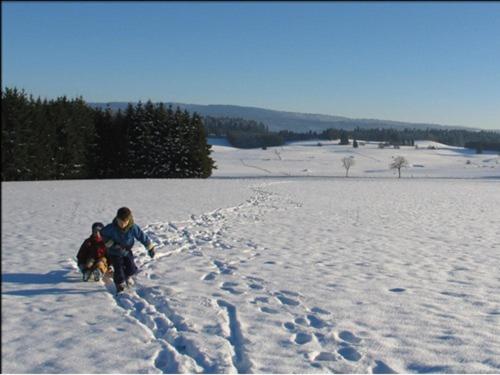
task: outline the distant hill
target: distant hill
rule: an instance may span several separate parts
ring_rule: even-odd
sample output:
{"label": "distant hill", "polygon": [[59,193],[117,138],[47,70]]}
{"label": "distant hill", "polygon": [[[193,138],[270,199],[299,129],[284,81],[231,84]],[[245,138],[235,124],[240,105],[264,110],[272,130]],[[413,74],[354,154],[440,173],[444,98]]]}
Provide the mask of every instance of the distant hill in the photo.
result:
{"label": "distant hill", "polygon": [[[406,122],[372,119],[354,119],[345,117],[329,115],[304,113],[281,111],[252,107],[229,105],[204,105],[177,103],[165,103],[167,106],[171,104],[174,108],[179,107],[190,112],[196,112],[202,116],[223,117],[234,117],[261,122],[268,126],[271,131],[288,130],[300,133],[311,131],[315,131],[320,132],[329,128],[340,128],[348,130],[352,130],[358,127],[366,129],[371,128],[390,128],[401,129],[406,128],[425,129],[429,128],[436,129],[460,129],[464,130],[477,131],[478,129],[459,126]],[[128,103],[124,102],[112,102],[108,103],[88,103],[89,105],[100,108],[106,108],[108,105],[112,110],[125,109]]]}

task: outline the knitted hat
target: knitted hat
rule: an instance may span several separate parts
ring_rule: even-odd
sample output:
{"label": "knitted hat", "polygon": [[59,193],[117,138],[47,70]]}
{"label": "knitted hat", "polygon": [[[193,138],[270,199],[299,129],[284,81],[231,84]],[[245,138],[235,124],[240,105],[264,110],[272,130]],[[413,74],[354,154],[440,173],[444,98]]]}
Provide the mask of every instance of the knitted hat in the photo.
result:
{"label": "knitted hat", "polygon": [[95,222],[94,224],[93,222],[91,229],[92,227],[92,233],[94,234],[102,230],[104,227],[103,223],[99,222]]}

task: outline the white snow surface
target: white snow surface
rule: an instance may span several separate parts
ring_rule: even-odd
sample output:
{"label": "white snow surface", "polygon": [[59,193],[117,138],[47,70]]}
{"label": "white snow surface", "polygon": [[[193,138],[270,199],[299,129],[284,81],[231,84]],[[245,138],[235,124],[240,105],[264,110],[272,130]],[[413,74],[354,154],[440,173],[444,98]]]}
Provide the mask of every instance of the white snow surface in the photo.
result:
{"label": "white snow surface", "polygon": [[[208,180],[133,180],[2,182],[2,373],[303,373],[500,373],[500,158],[494,153],[476,155],[463,149],[444,146],[394,149],[381,149],[373,142],[355,149],[332,142],[302,142],[265,150],[238,150],[220,142],[212,147],[218,168]],[[116,298],[112,282],[82,282],[73,260],[93,221],[111,222],[119,206],[131,207],[136,221],[158,246],[157,256],[151,260],[138,242],[134,250],[140,271],[131,290]],[[388,166],[394,156],[405,156],[411,166],[403,170],[401,180]],[[347,179],[340,160],[347,155],[356,159]]]}
{"label": "white snow surface", "polygon": [[379,150],[377,142],[368,142],[356,149],[349,145],[340,146],[338,141],[311,141],[291,143],[283,147],[271,147],[266,150],[258,149],[239,149],[228,146],[219,141],[214,140],[212,148],[216,156],[216,165],[220,167],[213,172],[215,177],[276,177],[280,176],[293,177],[345,177],[345,171],[342,166],[341,159],[347,156],[355,158],[355,165],[349,170],[349,176],[374,178],[381,177],[392,177],[397,176],[397,171],[388,168],[394,157],[403,156],[409,161],[409,167],[402,170],[402,176],[409,178],[500,178],[500,157],[498,153],[488,152],[481,154],[476,154],[474,150],[444,145],[439,143],[428,141],[415,141],[417,147],[401,146],[399,150],[389,147]]}

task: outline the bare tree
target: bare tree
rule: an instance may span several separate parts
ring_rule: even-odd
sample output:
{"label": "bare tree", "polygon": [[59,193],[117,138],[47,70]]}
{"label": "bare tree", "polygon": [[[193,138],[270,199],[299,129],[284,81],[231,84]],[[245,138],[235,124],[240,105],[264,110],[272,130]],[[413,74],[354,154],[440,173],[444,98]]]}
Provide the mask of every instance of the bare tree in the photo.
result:
{"label": "bare tree", "polygon": [[346,170],[346,177],[348,177],[348,173],[350,168],[355,164],[355,161],[353,157],[344,157],[342,160],[342,164],[343,166]]}
{"label": "bare tree", "polygon": [[397,169],[398,171],[398,178],[402,177],[401,176],[401,168],[406,167],[408,167],[409,163],[408,163],[407,159],[402,156],[396,156],[393,161],[390,165],[390,169]]}

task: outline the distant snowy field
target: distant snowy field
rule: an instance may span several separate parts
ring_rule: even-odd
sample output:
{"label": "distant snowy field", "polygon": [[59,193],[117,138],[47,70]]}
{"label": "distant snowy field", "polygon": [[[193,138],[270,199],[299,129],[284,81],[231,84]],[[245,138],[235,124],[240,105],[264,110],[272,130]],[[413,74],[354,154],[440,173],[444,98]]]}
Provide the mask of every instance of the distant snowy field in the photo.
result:
{"label": "distant snowy field", "polygon": [[416,141],[417,148],[402,145],[400,149],[387,148],[379,150],[378,143],[368,143],[355,149],[351,146],[338,146],[339,141],[312,141],[292,143],[284,147],[271,147],[266,150],[258,149],[245,150],[231,147],[223,140],[213,138],[212,142],[218,164],[222,167],[214,172],[214,176],[222,177],[277,176],[308,177],[316,176],[327,177],[343,177],[345,173],[340,160],[345,157],[354,157],[355,165],[349,170],[349,176],[356,177],[390,177],[397,176],[397,172],[388,168],[394,156],[404,156],[408,161],[410,166],[401,172],[404,177],[478,178],[491,177],[500,178],[500,158],[498,153],[485,152],[484,154],[475,154],[474,150],[444,145],[439,143],[427,141]]}
{"label": "distant snowy field", "polygon": [[[118,180],[2,183],[2,373],[160,373],[164,372],[217,373],[392,373],[500,373],[500,166],[497,154],[476,154],[438,144],[435,150],[427,149],[428,143],[420,141],[419,148],[378,149],[376,143],[354,148],[329,142],[305,142],[264,150],[238,150],[214,140],[214,155],[218,168],[209,180]],[[133,290],[116,299],[111,283],[81,282],[73,258],[94,221],[109,222],[122,205],[130,206],[138,223],[158,244],[158,256],[151,261],[139,243],[134,250],[140,270]],[[410,164],[398,180],[388,166],[393,156],[405,156]],[[356,162],[346,179],[340,161],[344,156],[354,156]]]}

